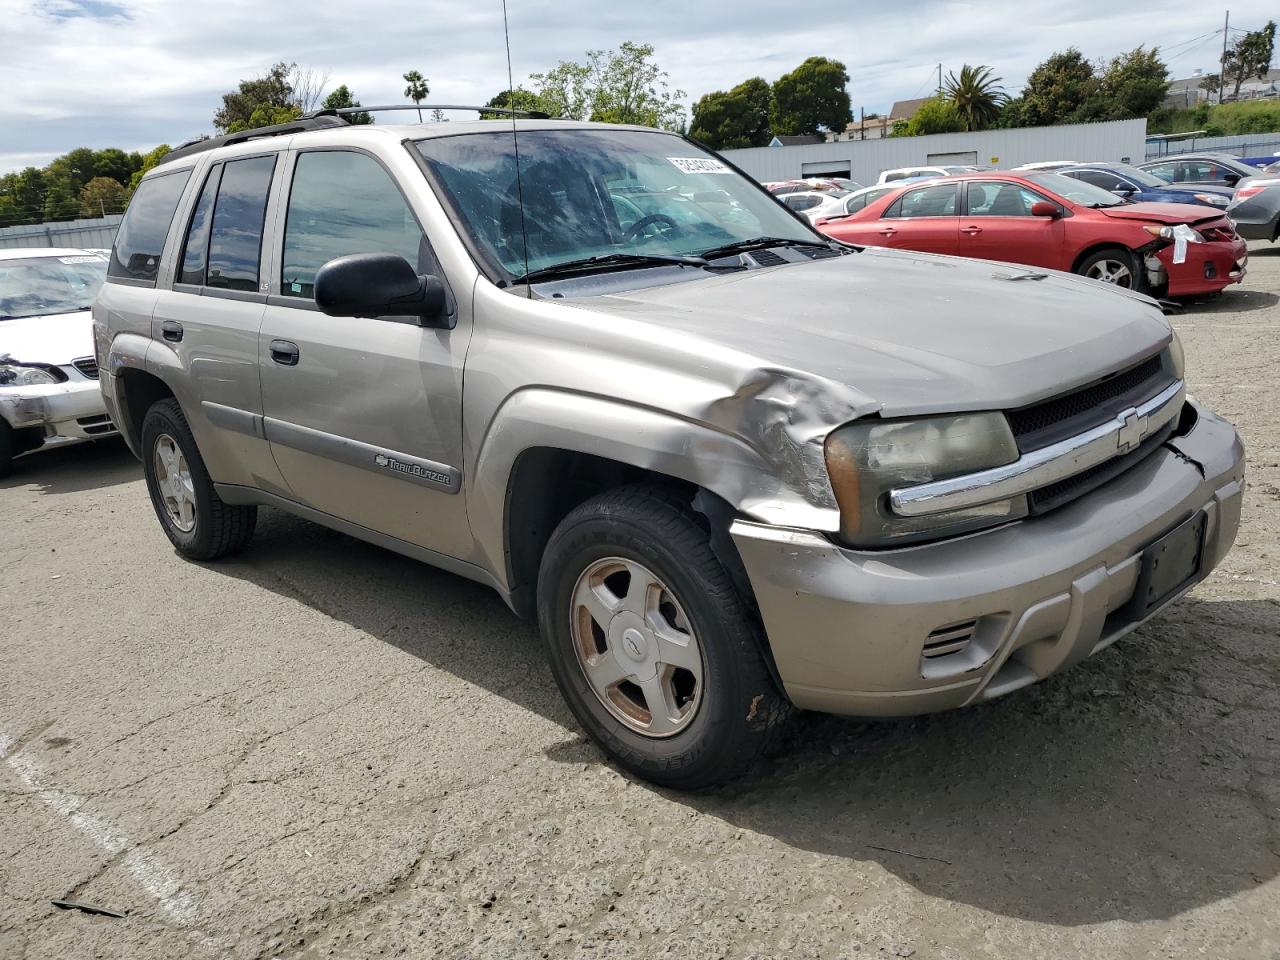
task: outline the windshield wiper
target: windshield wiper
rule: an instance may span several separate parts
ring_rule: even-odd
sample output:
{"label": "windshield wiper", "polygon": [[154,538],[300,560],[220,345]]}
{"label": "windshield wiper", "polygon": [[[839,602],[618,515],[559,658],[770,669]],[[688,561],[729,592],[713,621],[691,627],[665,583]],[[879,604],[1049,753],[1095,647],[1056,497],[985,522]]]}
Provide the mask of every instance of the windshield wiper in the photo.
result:
{"label": "windshield wiper", "polygon": [[710,260],[734,254],[768,247],[785,245],[794,246],[831,247],[830,243],[825,241],[763,236],[730,243],[704,251],[699,255],[707,260]]}
{"label": "windshield wiper", "polygon": [[530,271],[514,280],[516,284],[602,270],[661,265],[673,265],[697,267],[707,267],[707,260],[700,256],[616,253],[569,260]]}

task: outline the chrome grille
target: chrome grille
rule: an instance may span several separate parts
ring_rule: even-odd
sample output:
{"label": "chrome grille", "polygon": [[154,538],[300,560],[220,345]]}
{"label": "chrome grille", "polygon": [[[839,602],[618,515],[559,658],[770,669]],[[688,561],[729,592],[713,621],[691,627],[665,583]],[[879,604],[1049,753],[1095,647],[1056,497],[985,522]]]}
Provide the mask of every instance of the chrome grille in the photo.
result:
{"label": "chrome grille", "polygon": [[72,365],[82,374],[86,377],[92,379],[99,379],[99,368],[95,357],[84,357],[72,360]]}
{"label": "chrome grille", "polygon": [[1165,370],[1162,354],[1157,354],[1134,366],[1070,393],[1006,413],[1020,452],[1040,449],[1066,437],[1077,435],[1110,419],[1120,411],[1150,398],[1174,380],[1172,373]]}

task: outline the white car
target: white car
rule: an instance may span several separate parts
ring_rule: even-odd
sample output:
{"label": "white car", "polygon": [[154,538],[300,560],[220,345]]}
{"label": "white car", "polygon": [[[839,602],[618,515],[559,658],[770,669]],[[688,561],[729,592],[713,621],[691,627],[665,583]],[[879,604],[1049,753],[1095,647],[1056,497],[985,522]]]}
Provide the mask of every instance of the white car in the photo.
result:
{"label": "white car", "polygon": [[980,168],[973,165],[941,165],[935,166],[907,167],[881,171],[877,184],[891,183],[907,179],[927,177],[931,178],[942,177],[958,174],[977,172]]}
{"label": "white car", "polygon": [[116,433],[100,393],[92,333],[91,305],[105,278],[108,260],[100,254],[80,249],[18,248],[0,250],[0,477],[8,472],[15,457],[47,447],[90,440]]}
{"label": "white car", "polygon": [[1017,171],[1030,171],[1049,172],[1060,169],[1077,165],[1077,161],[1040,161],[1023,164],[1010,169]]}
{"label": "white car", "polygon": [[813,224],[819,219],[843,215],[843,199],[849,195],[842,191],[824,191],[806,190],[777,195],[776,199],[792,210],[803,215]]}

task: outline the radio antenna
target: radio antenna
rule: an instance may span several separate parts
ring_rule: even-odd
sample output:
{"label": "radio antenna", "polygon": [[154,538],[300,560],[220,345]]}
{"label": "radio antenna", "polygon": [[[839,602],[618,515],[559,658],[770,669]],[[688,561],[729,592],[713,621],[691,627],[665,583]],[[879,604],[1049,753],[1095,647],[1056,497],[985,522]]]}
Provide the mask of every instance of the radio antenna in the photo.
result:
{"label": "radio antenna", "polygon": [[[516,182],[525,276],[529,274],[528,236],[525,216],[516,114],[512,112],[511,117],[516,178]],[[515,104],[513,74],[506,0],[502,0],[503,17],[509,85],[508,94],[508,108],[514,108]],[[526,296],[532,298],[531,288],[526,280]]]}

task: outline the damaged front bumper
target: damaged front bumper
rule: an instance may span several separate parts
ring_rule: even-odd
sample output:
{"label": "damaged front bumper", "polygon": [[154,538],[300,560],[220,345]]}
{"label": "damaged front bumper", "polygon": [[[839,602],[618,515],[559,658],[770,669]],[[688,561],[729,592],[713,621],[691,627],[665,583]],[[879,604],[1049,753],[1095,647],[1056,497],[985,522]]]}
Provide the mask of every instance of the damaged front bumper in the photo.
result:
{"label": "damaged front bumper", "polygon": [[89,379],[73,379],[61,383],[19,387],[0,387],[0,415],[15,431],[36,430],[43,439],[42,446],[79,442],[113,434],[117,431],[107,413],[97,381]]}
{"label": "damaged front bumper", "polygon": [[[1192,427],[1101,488],[1053,512],[980,534],[896,551],[861,551],[844,548],[819,534],[739,520],[730,529],[758,600],[772,653],[788,696],[798,707],[848,715],[881,716],[921,714],[981,702],[1030,684],[1101,650],[1163,609],[1210,573],[1233,545],[1239,523],[1243,478],[1243,446],[1231,424],[1192,403],[1196,418]],[[1190,520],[1203,533],[1195,572],[1148,608],[1133,601],[1144,571],[1143,551]]]}

